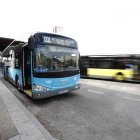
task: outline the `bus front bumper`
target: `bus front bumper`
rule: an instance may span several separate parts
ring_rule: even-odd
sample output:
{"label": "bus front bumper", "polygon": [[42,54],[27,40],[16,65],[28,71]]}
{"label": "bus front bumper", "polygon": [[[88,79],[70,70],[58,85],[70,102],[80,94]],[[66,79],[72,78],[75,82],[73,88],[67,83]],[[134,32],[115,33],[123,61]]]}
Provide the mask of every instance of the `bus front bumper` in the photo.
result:
{"label": "bus front bumper", "polygon": [[62,94],[71,92],[72,91],[76,90],[80,88],[80,84],[78,84],[72,87],[66,88],[65,88],[58,90],[50,91],[46,92],[32,93],[32,98],[35,99],[40,99],[49,97]]}

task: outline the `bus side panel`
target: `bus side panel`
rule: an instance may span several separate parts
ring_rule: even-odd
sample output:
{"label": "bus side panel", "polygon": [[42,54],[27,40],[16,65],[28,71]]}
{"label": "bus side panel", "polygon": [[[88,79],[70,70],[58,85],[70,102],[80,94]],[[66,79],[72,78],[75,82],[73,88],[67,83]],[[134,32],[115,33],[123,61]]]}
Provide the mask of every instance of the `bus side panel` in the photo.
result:
{"label": "bus side panel", "polygon": [[128,69],[124,70],[122,70],[122,72],[124,75],[126,79],[133,79],[134,77],[134,71],[131,69],[126,70]]}
{"label": "bus side panel", "polygon": [[87,71],[87,75],[90,76],[94,76],[92,77],[96,76],[100,78],[102,77],[106,77],[115,78],[113,77],[119,73],[122,73],[125,78],[133,78],[133,70],[126,70],[112,69],[100,69],[88,68]]}
{"label": "bus side panel", "polygon": [[22,82],[22,73],[21,69],[8,68],[8,76],[11,82],[15,84],[16,78],[17,75],[19,79],[20,88],[21,87],[23,87]]}

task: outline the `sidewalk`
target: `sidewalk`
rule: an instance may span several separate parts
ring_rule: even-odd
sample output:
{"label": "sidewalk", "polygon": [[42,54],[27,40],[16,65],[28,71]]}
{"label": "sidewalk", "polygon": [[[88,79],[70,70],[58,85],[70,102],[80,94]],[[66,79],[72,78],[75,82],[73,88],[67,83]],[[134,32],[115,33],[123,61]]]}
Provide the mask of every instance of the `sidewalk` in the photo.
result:
{"label": "sidewalk", "polygon": [[0,140],[56,140],[56,139],[52,137],[52,136],[41,124],[33,115],[31,112],[26,109],[23,105],[7,87],[0,81]]}

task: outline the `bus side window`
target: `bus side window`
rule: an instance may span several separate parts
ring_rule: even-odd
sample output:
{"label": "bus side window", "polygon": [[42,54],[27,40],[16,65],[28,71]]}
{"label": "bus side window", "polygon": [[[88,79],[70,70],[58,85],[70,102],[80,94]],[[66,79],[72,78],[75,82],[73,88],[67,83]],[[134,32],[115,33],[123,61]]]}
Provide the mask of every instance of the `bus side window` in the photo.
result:
{"label": "bus side window", "polygon": [[22,62],[20,57],[22,57],[18,54],[16,54],[15,57],[15,68],[20,68],[22,66]]}

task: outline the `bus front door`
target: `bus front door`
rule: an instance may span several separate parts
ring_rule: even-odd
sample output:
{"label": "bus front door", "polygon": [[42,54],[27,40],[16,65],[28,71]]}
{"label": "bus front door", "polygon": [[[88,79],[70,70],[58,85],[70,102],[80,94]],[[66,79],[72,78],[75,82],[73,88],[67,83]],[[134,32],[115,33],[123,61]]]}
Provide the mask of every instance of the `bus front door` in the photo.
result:
{"label": "bus front door", "polygon": [[27,90],[31,89],[31,60],[30,53],[28,49],[28,47],[24,47],[22,51],[23,53],[23,77],[24,89]]}

